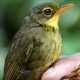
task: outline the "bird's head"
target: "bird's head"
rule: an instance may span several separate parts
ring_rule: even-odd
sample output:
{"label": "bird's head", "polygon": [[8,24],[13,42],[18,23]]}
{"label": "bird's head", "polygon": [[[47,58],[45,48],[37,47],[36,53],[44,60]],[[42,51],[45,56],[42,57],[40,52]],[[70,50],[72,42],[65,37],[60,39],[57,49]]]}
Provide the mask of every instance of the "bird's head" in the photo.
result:
{"label": "bird's head", "polygon": [[46,25],[52,28],[58,29],[58,22],[60,14],[66,10],[72,7],[74,5],[72,4],[68,4],[63,6],[59,6],[55,5],[52,3],[45,3],[41,4],[33,8],[30,14],[30,18],[35,22],[36,22],[42,25]]}

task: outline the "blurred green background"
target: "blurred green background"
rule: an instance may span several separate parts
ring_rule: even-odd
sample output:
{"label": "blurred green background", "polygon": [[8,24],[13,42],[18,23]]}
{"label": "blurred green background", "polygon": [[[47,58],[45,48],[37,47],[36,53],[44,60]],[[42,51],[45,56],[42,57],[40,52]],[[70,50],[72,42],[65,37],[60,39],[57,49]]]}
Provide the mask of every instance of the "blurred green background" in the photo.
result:
{"label": "blurred green background", "polygon": [[63,13],[60,17],[59,26],[60,24],[60,30],[62,37],[63,41],[62,48],[62,54],[69,55],[80,51],[80,0],[0,0],[0,80],[2,80],[3,74],[4,63],[6,55],[7,54],[10,47],[11,42],[12,38],[17,31],[21,25],[22,22],[24,18],[28,13],[32,7],[38,4],[45,2],[52,2],[56,4],[60,5],[64,4],[62,5],[69,3],[73,3],[74,5],[74,7],[67,11]]}

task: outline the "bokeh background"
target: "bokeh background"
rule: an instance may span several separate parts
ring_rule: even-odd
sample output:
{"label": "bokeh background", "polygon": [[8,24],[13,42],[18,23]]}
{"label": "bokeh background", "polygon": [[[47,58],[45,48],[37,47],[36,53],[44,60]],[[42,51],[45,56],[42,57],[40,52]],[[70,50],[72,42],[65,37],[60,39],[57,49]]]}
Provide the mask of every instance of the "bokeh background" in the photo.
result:
{"label": "bokeh background", "polygon": [[64,55],[68,55],[73,54],[80,51],[80,0],[0,0],[0,80],[2,80],[3,75],[3,71],[5,58],[7,54],[10,47],[11,42],[12,38],[17,31],[21,25],[22,22],[24,18],[28,13],[32,7],[38,4],[45,2],[52,2],[59,5],[65,5],[63,4],[73,3],[74,5],[74,7],[67,11],[63,13],[60,17],[59,26],[60,24],[60,30],[62,37],[63,41],[62,48],[62,54]]}

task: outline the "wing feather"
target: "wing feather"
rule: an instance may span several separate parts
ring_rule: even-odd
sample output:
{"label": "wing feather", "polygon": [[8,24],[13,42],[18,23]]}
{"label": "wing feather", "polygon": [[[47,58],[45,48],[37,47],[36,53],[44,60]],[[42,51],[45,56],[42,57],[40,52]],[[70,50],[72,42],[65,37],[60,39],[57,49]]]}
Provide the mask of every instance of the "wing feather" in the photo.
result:
{"label": "wing feather", "polygon": [[33,43],[31,42],[30,44],[30,42],[26,40],[26,44],[25,44],[25,41],[23,42],[25,45],[23,45],[22,45],[21,41],[22,43],[21,39],[23,36],[20,36],[18,37],[14,40],[10,51],[6,58],[5,63],[4,76],[4,80],[17,80],[21,77],[19,76],[22,76],[22,73],[20,73],[24,70],[25,66],[25,62],[27,65],[27,62],[32,52],[33,48]]}

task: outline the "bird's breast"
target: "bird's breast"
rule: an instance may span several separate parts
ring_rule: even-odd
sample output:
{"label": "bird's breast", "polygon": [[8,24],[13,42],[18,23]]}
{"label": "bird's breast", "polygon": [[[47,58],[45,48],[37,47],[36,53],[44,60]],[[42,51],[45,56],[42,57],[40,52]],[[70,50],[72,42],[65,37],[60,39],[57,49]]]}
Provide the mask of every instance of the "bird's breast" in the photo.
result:
{"label": "bird's breast", "polygon": [[55,34],[52,32],[46,31],[41,28],[36,29],[35,27],[33,31],[32,29],[30,33],[29,31],[30,34],[29,34],[33,40],[34,42],[34,47],[31,55],[27,65],[28,65],[28,68],[32,69],[36,69],[42,67],[46,67],[44,66],[48,67],[52,62],[55,54],[56,43],[57,44],[54,37],[55,37]]}

